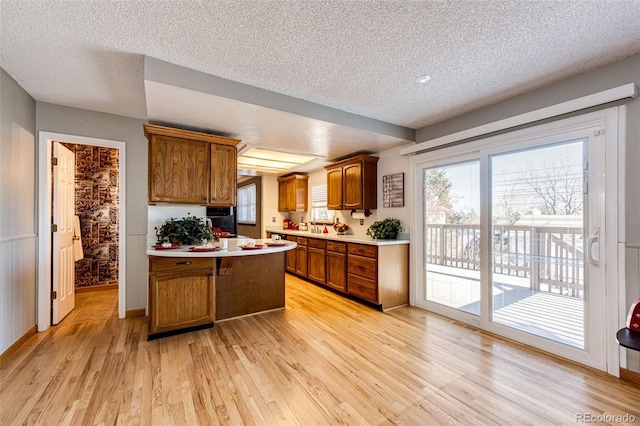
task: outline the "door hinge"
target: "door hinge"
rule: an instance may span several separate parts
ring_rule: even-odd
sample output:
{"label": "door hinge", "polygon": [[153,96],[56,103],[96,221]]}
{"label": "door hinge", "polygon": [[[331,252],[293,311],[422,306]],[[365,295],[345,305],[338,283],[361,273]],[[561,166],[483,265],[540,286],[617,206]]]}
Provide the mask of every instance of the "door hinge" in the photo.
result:
{"label": "door hinge", "polygon": [[58,230],[57,224],[52,224],[51,227],[51,232],[57,232]]}
{"label": "door hinge", "polygon": [[600,136],[605,134],[605,130],[603,129],[597,129],[599,130],[595,130],[593,134],[595,135],[593,136]]}
{"label": "door hinge", "polygon": [[57,166],[58,164],[58,159],[56,157],[52,157],[51,162],[52,166]]}
{"label": "door hinge", "polygon": [[51,299],[53,300],[57,299],[57,291],[53,291],[51,294]]}

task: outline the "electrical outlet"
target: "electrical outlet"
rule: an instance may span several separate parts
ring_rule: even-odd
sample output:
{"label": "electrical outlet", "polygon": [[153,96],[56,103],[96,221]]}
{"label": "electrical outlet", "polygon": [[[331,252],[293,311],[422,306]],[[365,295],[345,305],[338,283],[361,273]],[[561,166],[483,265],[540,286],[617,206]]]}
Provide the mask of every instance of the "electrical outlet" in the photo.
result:
{"label": "electrical outlet", "polygon": [[360,219],[360,225],[364,225],[364,219]]}
{"label": "electrical outlet", "polygon": [[276,222],[276,217],[272,217],[272,222],[276,223],[274,222]]}

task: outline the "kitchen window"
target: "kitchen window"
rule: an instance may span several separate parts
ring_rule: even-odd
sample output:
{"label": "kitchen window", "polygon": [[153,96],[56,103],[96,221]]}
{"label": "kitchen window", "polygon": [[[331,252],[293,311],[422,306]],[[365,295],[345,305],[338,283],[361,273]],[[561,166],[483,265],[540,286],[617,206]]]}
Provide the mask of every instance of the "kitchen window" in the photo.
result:
{"label": "kitchen window", "polygon": [[239,188],[238,189],[237,214],[238,222],[239,224],[254,225],[256,224],[256,184],[252,184]]}
{"label": "kitchen window", "polygon": [[323,185],[319,185],[311,187],[311,223],[321,223],[329,224],[333,223],[334,215],[334,210],[327,210],[327,184]]}

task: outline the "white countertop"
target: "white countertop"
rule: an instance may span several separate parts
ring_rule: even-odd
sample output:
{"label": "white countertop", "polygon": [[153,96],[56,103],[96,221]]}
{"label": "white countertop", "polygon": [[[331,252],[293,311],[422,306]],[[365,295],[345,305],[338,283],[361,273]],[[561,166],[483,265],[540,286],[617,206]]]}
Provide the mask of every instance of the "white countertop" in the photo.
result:
{"label": "white countertop", "polygon": [[279,227],[267,227],[265,232],[270,232],[276,234],[291,235],[312,238],[316,238],[329,240],[372,245],[380,246],[387,245],[393,245],[410,244],[410,240],[397,239],[391,240],[376,240],[369,237],[368,236],[364,237],[352,235],[338,235],[330,233],[328,234],[318,233],[314,233],[307,231],[286,230]]}
{"label": "white countertop", "polygon": [[[239,239],[226,239],[228,243],[228,248],[214,251],[198,252],[188,250],[191,246],[185,245],[179,248],[173,249],[162,249],[158,250],[151,247],[148,248],[146,253],[147,255],[164,257],[218,257],[241,256],[246,256],[266,254],[288,251],[295,248],[297,244],[293,242],[285,241],[286,246],[274,246],[270,247],[264,244],[272,241],[270,239],[254,240],[257,245],[263,244],[261,249],[244,250],[237,246],[246,243],[246,239]],[[219,241],[213,245],[220,245]]]}

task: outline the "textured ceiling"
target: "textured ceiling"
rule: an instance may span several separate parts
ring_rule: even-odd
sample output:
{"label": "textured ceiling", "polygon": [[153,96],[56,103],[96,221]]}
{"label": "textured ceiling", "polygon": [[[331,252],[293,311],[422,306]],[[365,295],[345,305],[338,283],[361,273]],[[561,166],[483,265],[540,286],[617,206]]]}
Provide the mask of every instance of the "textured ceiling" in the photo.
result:
{"label": "textured ceiling", "polygon": [[[640,0],[596,1],[350,1],[49,1],[1,0],[1,65],[35,100],[144,119],[148,117],[144,83],[144,56],[366,117],[415,129],[533,90],[575,74],[607,64],[640,51]],[[428,84],[418,85],[414,81],[418,75],[428,73],[432,78]]]}

